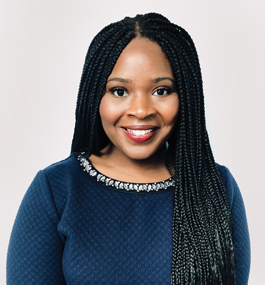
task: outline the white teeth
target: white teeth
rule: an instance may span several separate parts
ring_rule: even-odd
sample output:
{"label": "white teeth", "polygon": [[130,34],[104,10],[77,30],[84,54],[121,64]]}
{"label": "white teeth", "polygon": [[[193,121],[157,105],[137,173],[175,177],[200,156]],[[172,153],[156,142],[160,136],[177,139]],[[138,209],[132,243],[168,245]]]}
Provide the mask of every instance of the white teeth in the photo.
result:
{"label": "white teeth", "polygon": [[132,133],[137,136],[145,135],[152,132],[153,130],[154,129],[143,130],[139,130],[125,129],[129,132]]}

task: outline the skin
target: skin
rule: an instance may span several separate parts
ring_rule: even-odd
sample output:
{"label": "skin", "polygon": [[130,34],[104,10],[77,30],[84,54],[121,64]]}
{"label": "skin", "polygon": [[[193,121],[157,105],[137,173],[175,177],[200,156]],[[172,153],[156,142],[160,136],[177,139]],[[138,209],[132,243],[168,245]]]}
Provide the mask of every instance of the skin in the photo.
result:
{"label": "skin", "polygon": [[[145,38],[137,37],[131,41],[123,51],[118,59],[106,84],[106,92],[102,98],[99,110],[103,128],[111,142],[106,148],[102,150],[99,156],[91,155],[90,159],[95,168],[104,174],[115,179],[130,182],[145,183],[161,181],[171,177],[165,163],[166,149],[165,144],[174,129],[177,119],[179,107],[179,100],[176,90],[171,66],[165,55],[162,51],[159,45]],[[150,139],[140,143],[133,140],[127,136],[125,130],[129,128],[139,128],[155,129]]]}

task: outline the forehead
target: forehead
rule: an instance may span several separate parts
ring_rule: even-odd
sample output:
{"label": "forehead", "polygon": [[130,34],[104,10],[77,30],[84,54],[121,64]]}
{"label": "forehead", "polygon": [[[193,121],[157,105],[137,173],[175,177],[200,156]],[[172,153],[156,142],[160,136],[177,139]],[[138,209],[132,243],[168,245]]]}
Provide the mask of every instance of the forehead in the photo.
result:
{"label": "forehead", "polygon": [[141,76],[145,76],[149,75],[151,77],[156,76],[154,77],[173,76],[172,69],[170,63],[166,57],[160,46],[156,43],[146,38],[138,37],[130,42],[125,48],[120,55],[114,67],[110,76],[111,77],[115,76],[124,77],[132,76],[134,74],[140,74]]}

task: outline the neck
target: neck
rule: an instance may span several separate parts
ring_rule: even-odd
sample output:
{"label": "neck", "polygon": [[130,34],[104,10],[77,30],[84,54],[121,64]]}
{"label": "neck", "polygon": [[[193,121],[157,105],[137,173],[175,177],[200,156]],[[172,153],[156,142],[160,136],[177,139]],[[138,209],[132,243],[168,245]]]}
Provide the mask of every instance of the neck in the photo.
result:
{"label": "neck", "polygon": [[166,148],[165,146],[163,147],[154,154],[149,157],[145,159],[133,159],[127,156],[124,156],[123,154],[110,144],[106,148],[102,150],[101,154],[105,157],[106,160],[110,161],[118,167],[125,167],[128,169],[137,171],[149,170],[151,171],[161,167],[165,167],[166,155]]}
{"label": "neck", "polygon": [[132,159],[129,157],[125,156],[114,147],[113,148],[111,144],[104,148],[101,152],[99,156],[91,155],[90,160],[96,169],[106,175],[115,179],[124,181],[140,183],[156,182],[168,179],[171,176],[167,168],[166,163],[166,147],[164,146],[151,156],[145,159]]}

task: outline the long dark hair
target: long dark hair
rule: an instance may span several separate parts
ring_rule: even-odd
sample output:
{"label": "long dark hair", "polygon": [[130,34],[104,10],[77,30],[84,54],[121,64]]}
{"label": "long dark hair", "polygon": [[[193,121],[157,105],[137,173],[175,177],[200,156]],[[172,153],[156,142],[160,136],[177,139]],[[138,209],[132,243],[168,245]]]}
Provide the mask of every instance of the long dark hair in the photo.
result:
{"label": "long dark hair", "polygon": [[157,43],[170,61],[176,82],[178,95],[180,100],[180,109],[177,126],[169,141],[169,150],[175,170],[174,178],[176,183],[173,225],[173,250],[171,284],[235,284],[235,251],[234,247],[232,218],[225,189],[221,179],[212,154],[205,123],[204,100],[200,67],[196,50],[193,41],[187,32],[177,25],[170,23],[168,19],[156,13],[151,13],[131,18],[127,17],[121,21],[111,24],[103,29],[93,40],[87,53],[80,85],[76,109],[76,119],[75,130],[72,145],[72,152],[86,151],[87,155],[96,154],[110,142],[102,128],[99,112],[99,107],[107,80],[119,56],[128,43],[137,36],[145,37]]}

